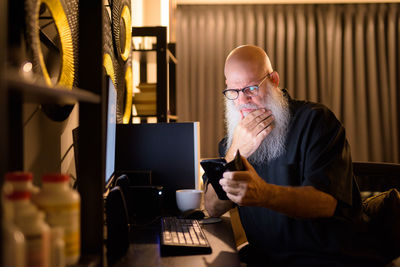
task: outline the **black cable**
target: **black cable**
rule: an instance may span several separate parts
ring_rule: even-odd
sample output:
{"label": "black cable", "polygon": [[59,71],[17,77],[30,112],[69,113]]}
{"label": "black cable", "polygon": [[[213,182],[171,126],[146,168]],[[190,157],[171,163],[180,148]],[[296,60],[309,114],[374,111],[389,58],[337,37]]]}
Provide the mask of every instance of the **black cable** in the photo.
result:
{"label": "black cable", "polygon": [[27,125],[38,111],[41,110],[41,105],[38,105],[36,108],[24,123],[23,126],[24,127]]}
{"label": "black cable", "polygon": [[54,24],[54,20],[49,21],[48,23],[41,25],[40,29],[42,30],[49,26],[49,25]]}
{"label": "black cable", "polygon": [[64,159],[65,159],[69,152],[72,148],[72,147],[75,145],[71,144],[63,156],[61,160],[61,164],[62,163]]}
{"label": "black cable", "polygon": [[60,49],[59,48],[47,34],[41,29],[39,29],[39,33],[40,39],[44,45],[46,45],[47,48],[52,49],[57,52],[60,53]]}

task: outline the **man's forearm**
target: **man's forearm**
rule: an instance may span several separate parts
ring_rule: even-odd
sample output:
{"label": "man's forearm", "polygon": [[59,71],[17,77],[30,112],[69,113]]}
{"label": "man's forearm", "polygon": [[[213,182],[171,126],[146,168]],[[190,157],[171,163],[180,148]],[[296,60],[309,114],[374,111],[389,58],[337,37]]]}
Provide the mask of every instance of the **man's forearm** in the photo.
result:
{"label": "man's forearm", "polygon": [[208,213],[211,217],[218,217],[222,215],[229,210],[233,208],[233,204],[232,201],[228,200],[220,200],[211,184],[208,184],[207,187],[204,198],[205,198],[204,204],[206,209]]}
{"label": "man's forearm", "polygon": [[329,217],[333,216],[336,208],[337,202],[335,198],[328,194],[318,190],[311,186],[292,187],[280,186],[268,184],[267,194],[270,195],[265,200],[265,207],[285,214],[291,217],[308,218]]}

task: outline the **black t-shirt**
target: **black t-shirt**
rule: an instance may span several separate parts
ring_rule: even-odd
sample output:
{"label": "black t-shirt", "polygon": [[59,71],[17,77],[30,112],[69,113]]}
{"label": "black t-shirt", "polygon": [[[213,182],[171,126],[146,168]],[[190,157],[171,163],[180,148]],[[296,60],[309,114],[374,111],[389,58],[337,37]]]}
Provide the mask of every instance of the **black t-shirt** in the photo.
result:
{"label": "black t-shirt", "polygon": [[[361,199],[359,190],[353,176],[350,149],[345,134],[345,130],[342,125],[328,108],[320,104],[291,99],[285,91],[288,98],[291,116],[286,142],[286,152],[275,160],[259,165],[253,165],[259,176],[268,183],[285,186],[312,186],[335,197],[338,202],[337,209],[334,216],[330,218],[306,219],[292,218],[285,215],[263,207],[251,207],[239,206],[239,213],[249,244],[260,252],[258,256],[274,259],[278,262],[282,260],[300,262],[308,264],[322,256],[323,261],[317,260],[318,264],[327,260],[338,261],[338,255],[353,255],[358,254],[359,242],[359,223],[361,207]],[[220,156],[224,156],[226,148],[226,138],[220,142]]]}

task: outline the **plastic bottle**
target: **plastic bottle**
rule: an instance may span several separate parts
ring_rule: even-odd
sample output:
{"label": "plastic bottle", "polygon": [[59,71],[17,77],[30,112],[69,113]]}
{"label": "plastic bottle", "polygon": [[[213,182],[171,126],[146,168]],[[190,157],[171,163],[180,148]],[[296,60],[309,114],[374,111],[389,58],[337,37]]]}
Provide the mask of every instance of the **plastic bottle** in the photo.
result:
{"label": "plastic bottle", "polygon": [[[26,258],[25,239],[23,234],[17,226],[13,223],[14,215],[12,203],[3,196],[3,218],[2,228],[3,234],[2,247],[3,249],[2,254],[3,256],[1,262],[3,266],[26,267]],[[3,190],[8,186],[4,185]],[[12,187],[10,184],[11,190],[12,192]]]}
{"label": "plastic bottle", "polygon": [[30,196],[30,192],[19,191],[15,191],[7,197],[12,201],[15,216],[14,219],[16,226],[19,227],[24,235],[26,243],[26,265],[30,267],[49,267],[49,263],[50,257],[49,253],[50,237],[50,229],[44,220],[44,213],[40,211],[33,205],[29,202]]}
{"label": "plastic bottle", "polygon": [[32,193],[30,194],[36,194],[39,190],[39,188],[33,185],[32,180],[33,182],[33,177],[32,173],[28,172],[7,172],[5,176],[5,184],[10,183],[13,187],[13,191],[28,191]]}
{"label": "plastic bottle", "polygon": [[66,265],[65,258],[65,250],[64,233],[64,229],[61,227],[52,227],[51,230],[50,254],[50,266],[53,267],[63,267]]}
{"label": "plastic bottle", "polygon": [[62,227],[64,230],[65,254],[66,264],[71,265],[76,263],[79,261],[80,253],[80,197],[77,191],[71,189],[69,185],[69,176],[65,174],[47,174],[42,176],[42,187],[39,193],[34,196],[33,200],[46,214],[46,220],[51,227]]}
{"label": "plastic bottle", "polygon": [[10,202],[12,206],[14,223],[16,223],[17,218],[30,212],[33,213],[38,211],[36,206],[31,202],[31,193],[27,191],[15,191],[8,195],[7,194],[7,198]]}

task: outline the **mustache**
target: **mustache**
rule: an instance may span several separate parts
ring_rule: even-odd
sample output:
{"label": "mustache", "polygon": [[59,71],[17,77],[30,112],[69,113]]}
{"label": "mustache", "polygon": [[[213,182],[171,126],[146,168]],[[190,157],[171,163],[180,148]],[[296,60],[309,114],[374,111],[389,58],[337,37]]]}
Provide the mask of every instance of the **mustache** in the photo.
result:
{"label": "mustache", "polygon": [[259,109],[261,108],[254,104],[239,104],[241,105],[237,106],[237,110],[240,111],[242,109]]}

